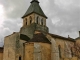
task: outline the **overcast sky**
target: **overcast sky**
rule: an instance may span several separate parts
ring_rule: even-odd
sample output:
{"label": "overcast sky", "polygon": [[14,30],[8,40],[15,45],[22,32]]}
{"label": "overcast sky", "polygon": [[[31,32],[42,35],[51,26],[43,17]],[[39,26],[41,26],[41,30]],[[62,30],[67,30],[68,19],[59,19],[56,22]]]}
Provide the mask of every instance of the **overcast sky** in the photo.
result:
{"label": "overcast sky", "polygon": [[[40,5],[42,8],[44,12],[48,18],[47,21],[47,25],[49,28],[49,32],[55,34],[60,35],[66,37],[69,35],[71,36],[69,37],[76,38],[79,36],[78,30],[79,32],[80,30],[80,0],[39,0],[40,4]],[[31,0],[0,0],[0,46],[4,45],[3,44],[3,40],[5,36],[9,35],[14,32],[18,32],[19,31],[21,26],[22,26],[22,21],[21,17],[24,15],[28,8],[30,4]]]}

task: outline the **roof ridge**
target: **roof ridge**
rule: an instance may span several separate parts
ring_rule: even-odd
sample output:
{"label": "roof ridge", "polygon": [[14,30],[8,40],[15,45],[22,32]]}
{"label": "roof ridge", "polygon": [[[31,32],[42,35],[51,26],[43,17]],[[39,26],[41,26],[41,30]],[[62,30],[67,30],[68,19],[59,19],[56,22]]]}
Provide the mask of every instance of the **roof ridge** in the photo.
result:
{"label": "roof ridge", "polygon": [[66,39],[70,41],[75,41],[75,39],[71,38],[64,37],[59,35],[48,33],[49,34],[53,37],[61,38],[62,39]]}

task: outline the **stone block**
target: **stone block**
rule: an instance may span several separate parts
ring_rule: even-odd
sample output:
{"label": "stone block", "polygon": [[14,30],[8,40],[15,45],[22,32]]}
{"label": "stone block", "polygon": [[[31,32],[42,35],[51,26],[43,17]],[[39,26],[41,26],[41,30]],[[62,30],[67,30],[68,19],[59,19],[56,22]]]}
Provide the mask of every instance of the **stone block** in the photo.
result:
{"label": "stone block", "polygon": [[68,58],[64,58],[64,60],[70,60]]}
{"label": "stone block", "polygon": [[77,57],[72,57],[71,60],[78,60]]}

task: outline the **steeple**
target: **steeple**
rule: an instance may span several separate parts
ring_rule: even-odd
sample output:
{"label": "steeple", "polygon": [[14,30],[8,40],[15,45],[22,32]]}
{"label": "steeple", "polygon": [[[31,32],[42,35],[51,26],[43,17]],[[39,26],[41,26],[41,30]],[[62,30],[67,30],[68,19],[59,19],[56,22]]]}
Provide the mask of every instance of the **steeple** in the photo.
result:
{"label": "steeple", "polygon": [[[47,26],[46,25],[46,20],[47,18],[40,6],[39,3],[39,1],[37,0],[32,0],[31,3],[31,4],[26,12],[23,16],[22,19],[23,17],[23,25],[20,31],[21,33],[22,34],[23,34],[29,37],[29,38],[33,38],[33,36],[35,31],[39,31],[45,34],[45,33],[49,33],[47,32],[49,31]],[[27,37],[26,36],[26,38],[27,38]]]}
{"label": "steeple", "polygon": [[44,17],[47,18],[46,16],[39,5],[39,1],[37,0],[32,0],[31,3],[31,4],[28,9],[26,13],[24,14],[22,18],[23,18],[31,14],[31,13],[35,13]]}

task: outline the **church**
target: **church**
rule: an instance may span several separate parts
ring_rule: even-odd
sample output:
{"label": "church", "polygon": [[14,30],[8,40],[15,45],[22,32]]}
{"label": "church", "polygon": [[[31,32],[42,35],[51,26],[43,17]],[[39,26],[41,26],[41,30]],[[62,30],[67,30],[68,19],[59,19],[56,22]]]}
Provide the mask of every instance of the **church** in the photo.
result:
{"label": "church", "polygon": [[80,42],[80,31],[79,33],[79,37],[78,37],[75,39],[68,37],[69,38],[64,37],[54,34],[49,33],[49,29],[46,25],[46,19],[48,18],[44,13],[39,4],[40,2],[37,0],[33,0],[30,2],[31,4],[25,14],[22,17],[23,21],[22,25],[23,23],[22,27],[21,27],[19,32],[14,32],[10,35],[5,37],[4,40],[4,47],[2,48],[0,48],[0,60],[79,60],[80,58],[80,53],[75,47],[75,46],[78,47],[78,45]]}

